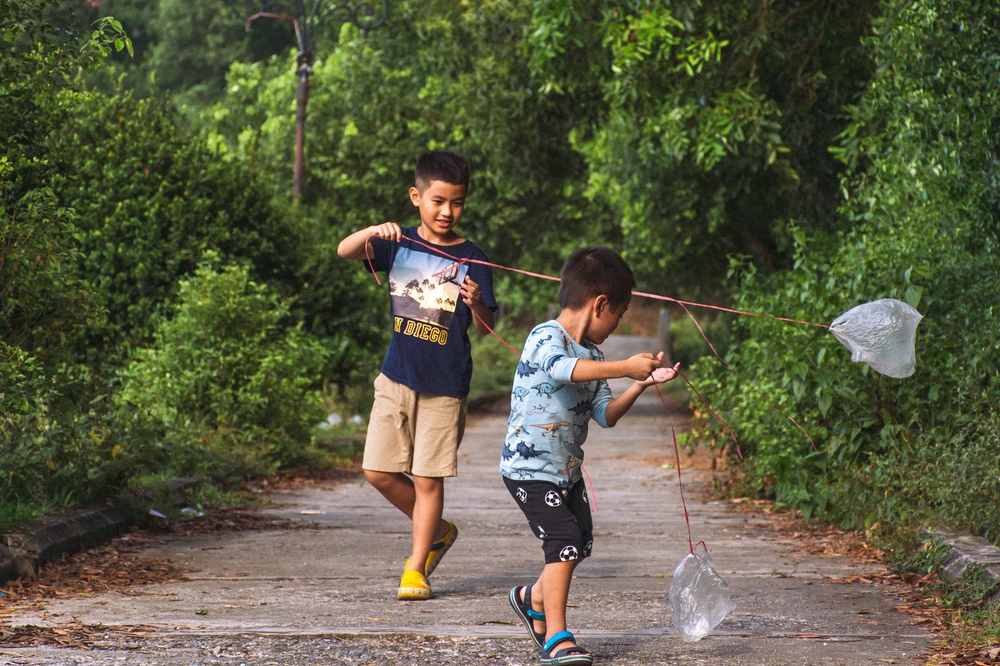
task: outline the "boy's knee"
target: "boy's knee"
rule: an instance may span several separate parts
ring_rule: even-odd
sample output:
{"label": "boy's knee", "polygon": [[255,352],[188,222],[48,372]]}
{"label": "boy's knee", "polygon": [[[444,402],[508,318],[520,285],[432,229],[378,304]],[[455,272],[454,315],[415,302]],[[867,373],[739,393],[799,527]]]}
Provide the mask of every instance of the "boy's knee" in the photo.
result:
{"label": "boy's knee", "polygon": [[384,488],[396,482],[397,477],[402,475],[397,473],[368,470],[364,470],[365,476],[368,482],[373,486],[378,489]]}
{"label": "boy's knee", "polygon": [[414,485],[419,492],[428,493],[434,493],[443,491],[444,481],[444,477],[431,477],[413,476],[413,481]]}

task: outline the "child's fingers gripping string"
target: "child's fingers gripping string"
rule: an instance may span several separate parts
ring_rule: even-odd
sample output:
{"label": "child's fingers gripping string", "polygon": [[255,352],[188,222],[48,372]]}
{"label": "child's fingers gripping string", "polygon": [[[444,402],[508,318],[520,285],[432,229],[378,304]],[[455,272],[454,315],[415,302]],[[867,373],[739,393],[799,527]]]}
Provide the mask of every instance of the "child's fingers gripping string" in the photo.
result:
{"label": "child's fingers gripping string", "polygon": [[368,264],[370,271],[375,278],[378,285],[381,286],[382,283],[377,274],[374,268],[372,258],[370,252],[370,247],[371,239],[379,236],[376,235],[368,237],[365,241],[365,250],[366,260]]}

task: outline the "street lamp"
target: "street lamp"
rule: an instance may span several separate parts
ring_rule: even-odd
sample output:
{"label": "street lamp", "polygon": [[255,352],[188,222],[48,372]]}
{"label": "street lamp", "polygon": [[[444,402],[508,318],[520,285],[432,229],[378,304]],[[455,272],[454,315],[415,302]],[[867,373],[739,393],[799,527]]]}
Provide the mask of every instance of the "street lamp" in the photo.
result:
{"label": "street lamp", "polygon": [[304,132],[308,94],[314,59],[314,48],[313,37],[316,30],[328,20],[339,24],[351,23],[361,30],[364,37],[385,23],[389,13],[389,1],[385,0],[378,6],[370,2],[361,2],[352,6],[349,1],[324,10],[321,6],[324,0],[314,0],[310,9],[305,0],[289,3],[278,0],[229,0],[230,7],[243,18],[247,12],[257,11],[245,19],[246,32],[251,32],[253,22],[261,18],[288,20],[293,22],[299,51],[297,55],[296,130],[293,194],[295,201],[299,199],[304,168]]}

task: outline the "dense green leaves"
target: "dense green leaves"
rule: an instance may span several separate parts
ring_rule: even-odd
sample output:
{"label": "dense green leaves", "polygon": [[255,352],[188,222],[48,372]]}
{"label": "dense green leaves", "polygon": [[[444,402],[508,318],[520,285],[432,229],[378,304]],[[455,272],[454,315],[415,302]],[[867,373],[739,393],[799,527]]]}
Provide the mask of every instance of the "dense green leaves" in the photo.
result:
{"label": "dense green leaves", "polygon": [[181,280],[175,315],[158,326],[152,347],[136,350],[134,359],[122,373],[124,385],[120,398],[147,409],[152,417],[166,425],[170,472],[181,475],[204,474],[225,478],[233,475],[247,477],[269,472],[280,462],[296,462],[311,440],[311,428],[326,416],[318,402],[317,390],[327,352],[317,340],[295,327],[285,330],[280,324],[289,311],[289,304],[264,286],[251,281],[245,268],[229,265],[218,271],[209,263],[219,257],[211,253],[192,279]]}
{"label": "dense green leaves", "polygon": [[96,67],[112,49],[132,48],[115,20],[100,21],[94,34],[78,34],[49,18],[59,7],[49,0],[19,0],[4,3],[0,9],[0,146],[0,333],[4,342],[40,354],[50,362],[57,358],[79,327],[99,319],[99,300],[72,267],[78,256],[73,236],[78,218],[74,211],[65,206],[51,187],[51,166],[43,146],[45,136],[66,119],[74,102],[73,79],[80,72]]}
{"label": "dense green leaves", "polygon": [[580,112],[574,118],[573,146],[587,159],[589,199],[609,205],[624,237],[624,250],[645,284],[670,293],[720,294],[729,254],[747,255],[766,273],[791,266],[789,218],[812,233],[829,233],[850,225],[834,213],[839,199],[838,164],[825,150],[844,126],[842,106],[857,100],[872,69],[859,40],[867,33],[873,8],[864,2],[675,2],[665,3],[565,2],[548,0],[535,2],[526,48],[543,93],[569,98]]}
{"label": "dense green leaves", "polygon": [[[944,522],[997,538],[1000,475],[994,475],[998,453],[996,402],[1000,385],[996,371],[1000,358],[1000,319],[994,305],[1000,286],[997,162],[1000,119],[1000,10],[986,3],[892,2],[878,23],[879,36],[868,41],[880,71],[858,106],[836,152],[851,168],[843,186],[850,197],[842,210],[859,224],[834,247],[801,239],[795,271],[761,282],[751,270],[743,275],[741,303],[748,309],[825,322],[857,303],[889,296],[918,305],[925,318],[918,327],[917,374],[905,380],[891,380],[847,362],[847,355],[829,335],[764,322],[749,322],[745,329],[746,341],[731,355],[744,379],[721,373],[713,387],[718,404],[738,416],[745,445],[755,453],[745,474],[748,483],[786,502],[808,508],[827,509],[853,524],[896,526],[909,523]],[[816,454],[792,426],[766,409],[768,403],[780,406],[805,425],[821,448]]]}
{"label": "dense green leaves", "polygon": [[251,260],[257,279],[292,282],[294,241],[283,218],[272,208],[267,194],[244,165],[219,159],[184,128],[168,100],[160,94],[140,101],[127,92],[112,96],[88,95],[76,101],[71,118],[49,136],[45,144],[56,172],[51,182],[65,206],[73,208],[79,216],[75,238],[79,251],[78,275],[83,276],[106,298],[107,322],[88,331],[88,347],[97,354],[112,353],[122,343],[140,343],[151,337],[154,315],[163,314],[170,304],[179,278],[192,273],[205,249],[215,249],[227,257]]}
{"label": "dense green leaves", "polygon": [[115,73],[102,72],[90,78],[101,88],[113,93],[116,76],[124,76],[126,86],[145,97],[151,90],[150,79],[162,90],[169,90],[178,106],[202,107],[218,100],[223,94],[226,72],[233,62],[259,60],[283,51],[296,41],[290,21],[257,21],[249,34],[243,28],[246,17],[230,8],[228,0],[216,0],[194,3],[181,0],[103,0],[92,13],[117,19],[135,42],[134,54],[127,57],[119,55],[112,58]]}

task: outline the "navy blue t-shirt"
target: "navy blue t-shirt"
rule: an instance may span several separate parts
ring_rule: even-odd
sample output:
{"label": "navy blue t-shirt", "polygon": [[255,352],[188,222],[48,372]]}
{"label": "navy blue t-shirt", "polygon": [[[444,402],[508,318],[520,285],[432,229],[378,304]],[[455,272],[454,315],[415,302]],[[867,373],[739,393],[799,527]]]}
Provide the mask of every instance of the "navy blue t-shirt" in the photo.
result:
{"label": "navy blue t-shirt", "polygon": [[[392,316],[393,334],[381,371],[389,378],[415,391],[459,398],[468,396],[472,370],[471,345],[467,331],[474,317],[461,298],[460,287],[467,275],[480,286],[485,305],[493,311],[496,307],[490,267],[471,263],[462,264],[404,238],[414,238],[424,243],[417,233],[418,227],[403,227],[404,239],[398,243],[377,238],[371,240],[373,268],[388,275]],[[442,252],[457,258],[487,261],[486,254],[475,244],[467,240],[459,244],[441,247]]]}

